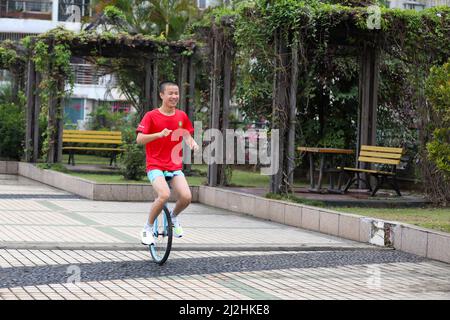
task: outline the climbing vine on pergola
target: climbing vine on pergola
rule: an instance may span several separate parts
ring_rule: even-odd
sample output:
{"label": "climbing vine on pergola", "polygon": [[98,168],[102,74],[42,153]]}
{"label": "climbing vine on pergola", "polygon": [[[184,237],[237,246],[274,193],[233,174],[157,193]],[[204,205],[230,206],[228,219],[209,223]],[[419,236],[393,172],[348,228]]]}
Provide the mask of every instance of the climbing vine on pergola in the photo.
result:
{"label": "climbing vine on pergola", "polygon": [[26,40],[25,45],[28,50],[27,81],[26,93],[27,97],[27,119],[25,149],[25,160],[37,162],[40,156],[38,148],[40,136],[38,122],[39,114],[44,113],[48,121],[42,152],[47,163],[53,163],[60,162],[62,158],[63,108],[63,99],[69,95],[73,87],[74,83],[70,62],[72,57],[104,58],[130,60],[143,66],[145,71],[143,72],[144,96],[140,100],[140,108],[142,113],[156,107],[158,103],[158,88],[161,75],[159,69],[162,60],[167,59],[178,61],[179,73],[178,80],[180,87],[180,108],[190,114],[193,108],[193,82],[189,82],[191,78],[188,73],[192,68],[195,49],[194,41],[166,42],[148,36],[119,33],[102,33],[88,32],[74,33],[63,29],[57,28],[46,33]]}
{"label": "climbing vine on pergola", "polygon": [[[240,6],[234,11],[227,9],[219,9],[212,12],[213,19],[207,18],[198,24],[198,28],[214,30],[221,27],[221,34],[210,32],[212,36],[220,39],[226,36],[233,45],[233,51],[238,52],[242,61],[256,60],[268,63],[273,81],[271,125],[273,129],[279,129],[279,172],[271,177],[270,191],[276,193],[287,192],[291,190],[295,165],[295,126],[298,120],[297,107],[298,95],[304,93],[307,80],[316,65],[324,62],[319,60],[320,56],[330,59],[337,55],[355,56],[359,62],[359,107],[356,155],[361,144],[376,145],[376,123],[380,57],[385,52],[410,64],[418,86],[417,101],[423,115],[421,127],[426,132],[427,122],[425,113],[428,109],[421,87],[431,65],[444,63],[448,59],[450,51],[450,9],[446,6],[419,11],[336,5],[315,1],[277,0],[260,0],[252,4]],[[223,99],[222,105],[211,110],[226,118],[226,103]],[[216,51],[214,47],[210,47],[210,61],[214,61]],[[213,127],[224,130],[223,124],[212,122]],[[421,144],[423,147],[429,133],[423,133]],[[225,89],[223,71],[219,89]],[[422,159],[426,162],[426,155],[422,155]],[[358,1],[348,2],[351,6]],[[224,184],[219,178],[217,184]],[[215,103],[211,96],[211,106]]]}

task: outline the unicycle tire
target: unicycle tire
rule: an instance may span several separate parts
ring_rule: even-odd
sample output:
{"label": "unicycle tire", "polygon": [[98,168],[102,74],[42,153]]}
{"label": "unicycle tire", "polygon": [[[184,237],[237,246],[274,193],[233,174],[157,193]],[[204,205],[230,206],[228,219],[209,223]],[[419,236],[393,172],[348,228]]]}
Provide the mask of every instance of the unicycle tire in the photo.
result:
{"label": "unicycle tire", "polygon": [[153,231],[158,233],[156,239],[156,244],[149,245],[149,250],[152,258],[154,262],[160,265],[164,264],[168,258],[171,250],[173,233],[172,229],[172,225],[169,209],[165,205],[161,213],[157,217],[154,222],[154,229]]}

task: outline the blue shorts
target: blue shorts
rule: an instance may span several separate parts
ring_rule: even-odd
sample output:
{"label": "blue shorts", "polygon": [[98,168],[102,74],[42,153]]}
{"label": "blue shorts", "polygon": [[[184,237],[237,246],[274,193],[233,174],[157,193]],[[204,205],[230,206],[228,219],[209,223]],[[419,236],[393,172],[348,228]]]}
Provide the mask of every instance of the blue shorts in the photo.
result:
{"label": "blue shorts", "polygon": [[162,171],[158,169],[156,169],[148,171],[147,175],[150,182],[151,183],[153,183],[154,179],[159,176],[165,177],[166,179],[166,181],[170,181],[171,179],[172,178],[176,176],[184,176],[184,174],[181,170],[169,171]]}

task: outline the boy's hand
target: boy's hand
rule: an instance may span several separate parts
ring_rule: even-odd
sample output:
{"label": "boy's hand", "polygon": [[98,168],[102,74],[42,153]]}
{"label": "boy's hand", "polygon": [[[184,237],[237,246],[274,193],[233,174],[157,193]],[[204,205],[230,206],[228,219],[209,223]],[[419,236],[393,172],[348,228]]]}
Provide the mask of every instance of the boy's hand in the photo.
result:
{"label": "boy's hand", "polygon": [[173,130],[170,130],[166,128],[162,130],[159,134],[160,137],[165,137],[169,135],[172,131]]}
{"label": "boy's hand", "polygon": [[190,149],[196,151],[200,148],[199,147],[198,145],[193,138],[192,138],[188,140],[187,143]]}

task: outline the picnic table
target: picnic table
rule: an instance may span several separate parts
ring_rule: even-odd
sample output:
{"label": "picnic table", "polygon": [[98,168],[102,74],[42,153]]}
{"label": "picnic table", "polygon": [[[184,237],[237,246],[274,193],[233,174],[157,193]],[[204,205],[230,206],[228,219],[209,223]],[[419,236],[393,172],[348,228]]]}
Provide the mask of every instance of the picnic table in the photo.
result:
{"label": "picnic table", "polygon": [[[302,146],[297,148],[298,151],[308,153],[310,166],[309,170],[310,174],[310,192],[322,192],[322,182],[324,173],[331,173],[330,178],[330,185],[328,189],[329,192],[334,192],[339,191],[334,189],[334,175],[340,172],[335,165],[335,155],[347,155],[354,154],[354,150],[348,149],[331,148],[311,147],[306,147]],[[317,189],[314,177],[315,166],[314,168],[314,156],[319,154],[320,160],[319,171],[319,175],[317,185]]]}

